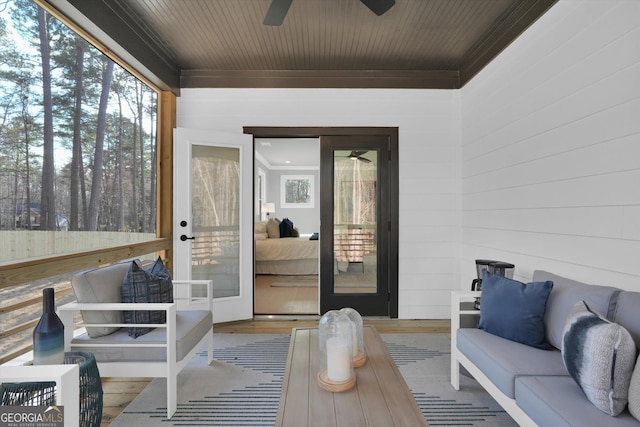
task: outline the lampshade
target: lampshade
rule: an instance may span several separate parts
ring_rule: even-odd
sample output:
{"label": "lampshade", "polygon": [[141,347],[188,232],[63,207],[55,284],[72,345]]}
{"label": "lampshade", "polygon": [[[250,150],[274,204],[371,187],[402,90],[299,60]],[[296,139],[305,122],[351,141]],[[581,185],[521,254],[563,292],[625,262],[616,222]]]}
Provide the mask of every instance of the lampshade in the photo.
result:
{"label": "lampshade", "polygon": [[273,203],[262,203],[261,210],[261,212],[269,214],[275,212],[275,204]]}

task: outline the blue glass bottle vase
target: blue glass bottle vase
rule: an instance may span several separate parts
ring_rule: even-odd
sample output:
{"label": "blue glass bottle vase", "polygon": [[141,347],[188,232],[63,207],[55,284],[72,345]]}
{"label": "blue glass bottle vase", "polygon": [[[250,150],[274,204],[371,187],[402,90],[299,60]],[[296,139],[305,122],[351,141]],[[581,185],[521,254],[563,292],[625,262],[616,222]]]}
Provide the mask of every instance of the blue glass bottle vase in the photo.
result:
{"label": "blue glass bottle vase", "polygon": [[43,313],[33,332],[33,364],[37,365],[60,364],[64,364],[64,326],[62,322],[55,312],[54,295],[54,288],[45,288],[43,291]]}

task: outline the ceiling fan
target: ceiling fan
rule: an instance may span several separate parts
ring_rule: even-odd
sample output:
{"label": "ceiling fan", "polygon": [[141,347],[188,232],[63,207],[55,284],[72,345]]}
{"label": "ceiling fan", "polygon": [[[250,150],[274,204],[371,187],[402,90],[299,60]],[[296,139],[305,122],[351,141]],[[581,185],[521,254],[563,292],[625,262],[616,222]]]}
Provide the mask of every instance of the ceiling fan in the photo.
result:
{"label": "ceiling fan", "polygon": [[363,150],[353,150],[348,156],[344,156],[350,159],[355,161],[356,160],[362,161],[366,163],[370,163],[372,161],[362,156],[368,152],[369,151]]}
{"label": "ceiling fan", "polygon": [[[274,26],[280,26],[283,22],[287,14],[293,0],[272,0],[271,4],[267,12],[263,21],[263,25]],[[395,0],[360,0],[365,6],[378,16],[380,16],[387,12],[395,3]]]}

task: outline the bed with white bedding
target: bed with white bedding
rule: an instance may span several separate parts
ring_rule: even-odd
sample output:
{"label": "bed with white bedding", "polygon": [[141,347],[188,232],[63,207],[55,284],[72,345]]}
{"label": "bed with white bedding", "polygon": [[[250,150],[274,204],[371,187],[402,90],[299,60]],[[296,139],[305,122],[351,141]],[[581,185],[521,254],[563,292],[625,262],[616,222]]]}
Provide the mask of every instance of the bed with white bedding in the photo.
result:
{"label": "bed with white bedding", "polygon": [[311,234],[302,234],[298,237],[270,238],[255,241],[255,274],[290,275],[307,275],[318,274],[319,268],[319,240],[310,240]]}

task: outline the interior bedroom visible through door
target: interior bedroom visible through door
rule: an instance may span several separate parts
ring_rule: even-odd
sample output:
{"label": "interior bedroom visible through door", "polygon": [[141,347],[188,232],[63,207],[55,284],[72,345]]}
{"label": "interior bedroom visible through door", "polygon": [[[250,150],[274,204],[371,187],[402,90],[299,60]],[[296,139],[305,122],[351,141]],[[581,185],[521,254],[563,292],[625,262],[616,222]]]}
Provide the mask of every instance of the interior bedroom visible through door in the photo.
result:
{"label": "interior bedroom visible through door", "polygon": [[319,184],[320,146],[319,138],[254,138],[255,163],[254,208],[255,273],[254,292],[254,314],[258,316],[289,315],[317,315],[319,311],[319,243],[317,236],[320,226]]}

